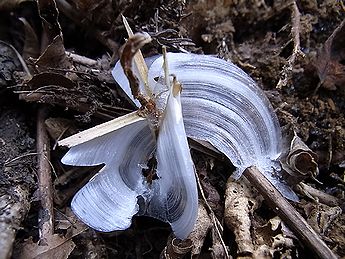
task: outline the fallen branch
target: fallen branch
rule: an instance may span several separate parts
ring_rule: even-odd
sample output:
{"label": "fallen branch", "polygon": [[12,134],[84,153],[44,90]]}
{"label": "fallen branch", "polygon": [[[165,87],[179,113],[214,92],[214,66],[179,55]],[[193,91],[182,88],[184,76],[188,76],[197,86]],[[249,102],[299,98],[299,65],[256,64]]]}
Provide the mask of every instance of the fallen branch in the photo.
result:
{"label": "fallen branch", "polygon": [[40,108],[38,112],[37,119],[37,142],[38,162],[38,172],[39,188],[41,204],[41,208],[39,216],[39,232],[40,244],[46,243],[45,239],[49,236],[53,235],[54,231],[54,227],[53,222],[54,222],[53,207],[53,193],[52,189],[51,168],[49,160],[50,158],[50,147],[48,135],[45,126],[46,111],[44,108]]}
{"label": "fallen branch", "polygon": [[264,176],[256,167],[250,167],[245,170],[243,175],[249,180],[251,184],[258,189],[270,206],[277,214],[289,227],[300,240],[313,252],[320,258],[328,259],[337,258],[337,257],[331,250],[323,241],[319,236],[308,224],[303,218],[295,209],[276,189]]}

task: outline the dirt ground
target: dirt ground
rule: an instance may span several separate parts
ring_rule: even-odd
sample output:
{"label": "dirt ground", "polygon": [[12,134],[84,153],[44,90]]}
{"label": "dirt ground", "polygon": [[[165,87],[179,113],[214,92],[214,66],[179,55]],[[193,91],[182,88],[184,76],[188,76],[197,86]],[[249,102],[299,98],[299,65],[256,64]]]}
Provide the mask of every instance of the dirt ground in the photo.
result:
{"label": "dirt ground", "polygon": [[[266,1],[262,0],[237,1],[165,0],[100,1],[80,0],[17,0],[0,2],[0,223],[1,229],[8,228],[0,236],[5,242],[0,242],[3,258],[160,258],[190,258],[192,252],[193,258],[226,258],[224,248],[232,258],[303,258],[314,255],[276,216],[266,203],[254,195],[242,181],[240,187],[251,206],[247,213],[250,223],[248,228],[250,247],[243,247],[236,233],[237,227],[227,223],[226,198],[231,184],[228,179],[234,169],[229,161],[192,150],[192,155],[209,207],[201,209],[211,221],[213,214],[223,228],[219,237],[212,222],[204,235],[193,240],[193,245],[199,249],[180,254],[173,252],[162,253],[165,247],[172,244],[169,225],[150,218],[136,217],[128,230],[110,233],[100,233],[88,228],[76,219],[70,209],[71,198],[100,168],[67,167],[59,161],[68,149],[56,146],[57,140],[135,110],[131,103],[123,94],[111,76],[111,70],[118,59],[127,34],[122,22],[122,15],[126,17],[133,30],[148,32],[153,40],[141,50],[145,57],[162,52],[163,44],[170,52],[189,52],[215,55],[236,64],[249,74],[266,93],[278,116],[286,140],[294,131],[310,149],[317,162],[319,174],[303,179],[303,183],[317,190],[320,194],[298,192],[301,201],[293,205],[338,257],[345,257],[345,196],[345,3],[337,0]],[[43,194],[38,191],[42,162],[52,178],[44,179],[52,193]],[[48,212],[42,211],[42,194],[47,201]]]}

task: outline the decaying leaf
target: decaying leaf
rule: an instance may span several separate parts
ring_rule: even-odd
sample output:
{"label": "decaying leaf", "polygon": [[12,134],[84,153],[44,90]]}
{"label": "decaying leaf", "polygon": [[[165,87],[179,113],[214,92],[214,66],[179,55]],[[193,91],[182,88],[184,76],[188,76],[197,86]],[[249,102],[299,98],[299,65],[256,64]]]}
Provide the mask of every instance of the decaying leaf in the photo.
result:
{"label": "decaying leaf", "polygon": [[307,216],[307,221],[313,229],[319,233],[319,234],[324,235],[330,226],[333,221],[342,213],[342,209],[338,206],[332,207],[319,203],[308,203],[303,206],[305,212]]}
{"label": "decaying leaf", "polygon": [[76,127],[74,121],[66,119],[67,118],[49,118],[45,120],[45,124],[48,132],[52,139],[56,141],[60,139],[64,136],[76,134],[77,132]]}
{"label": "decaying leaf", "polygon": [[334,90],[339,89],[341,93],[345,94],[345,86],[344,88],[345,80],[345,67],[344,63],[345,57],[345,49],[344,45],[345,31],[345,19],[334,31],[330,37],[328,38],[323,47],[319,52],[316,62],[316,66],[320,80],[321,85],[325,88],[330,90]]}
{"label": "decaying leaf", "polygon": [[21,259],[29,259],[27,258],[34,259],[32,258],[39,259],[44,259],[48,258],[57,259],[67,259],[70,254],[73,250],[75,246],[74,242],[70,239],[67,239],[56,234],[46,237],[46,244],[41,244],[35,243],[30,239],[26,241],[23,245],[22,250],[18,258]]}
{"label": "decaying leaf", "polygon": [[193,246],[191,240],[189,239],[181,240],[170,236],[168,240],[167,245],[162,252],[160,256],[161,259],[182,259],[187,253],[191,251]]}
{"label": "decaying leaf", "polygon": [[57,35],[37,60],[35,63],[36,67],[36,69],[40,72],[47,70],[47,68],[67,68],[71,67],[71,64],[65,52],[64,44],[63,43],[63,39],[61,35]]}
{"label": "decaying leaf", "polygon": [[289,152],[286,157],[281,160],[282,164],[282,168],[284,169],[283,174],[284,179],[291,185],[293,186],[300,182],[304,179],[311,177],[311,178],[315,178],[318,174],[319,170],[318,169],[318,165],[316,162],[317,157],[315,153],[295,134],[291,142]]}

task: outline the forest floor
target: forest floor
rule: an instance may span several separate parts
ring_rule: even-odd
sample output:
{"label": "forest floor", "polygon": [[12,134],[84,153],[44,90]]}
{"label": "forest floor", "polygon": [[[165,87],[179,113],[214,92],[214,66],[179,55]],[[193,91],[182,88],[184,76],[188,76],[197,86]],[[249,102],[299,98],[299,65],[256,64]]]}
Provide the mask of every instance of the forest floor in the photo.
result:
{"label": "forest floor", "polygon": [[[125,97],[112,77],[111,71],[118,59],[127,34],[122,22],[122,15],[126,17],[133,30],[148,32],[153,40],[142,49],[145,58],[161,52],[163,44],[171,52],[189,52],[214,55],[234,63],[250,75],[265,92],[276,112],[286,140],[291,132],[298,135],[309,148],[318,165],[318,174],[303,178],[303,183],[309,187],[309,194],[298,190],[300,202],[293,205],[338,257],[345,257],[345,128],[345,4],[338,0],[264,1],[260,0],[240,1],[179,1],[138,0],[128,1],[52,0],[0,1],[0,230],[0,258],[159,258],[182,258],[186,252],[171,252],[170,225],[145,217],[135,217],[129,230],[107,233],[96,232],[81,223],[71,212],[70,201],[74,195],[100,168],[64,166],[60,161],[67,150],[56,145],[57,141],[78,132],[135,110],[130,101]],[[251,185],[241,180],[242,193],[251,207],[246,211],[249,222],[247,236],[240,238],[238,227],[227,223],[228,209],[226,203],[227,189],[234,188],[228,179],[234,169],[230,162],[215,158],[196,150],[191,151],[209,208],[205,210],[210,225],[205,231],[205,235],[193,240],[194,250],[188,250],[186,258],[192,253],[195,258],[226,258],[227,254],[234,258],[305,258],[313,254],[279,219],[267,203],[243,187]],[[214,215],[221,224],[221,234],[212,221]],[[167,245],[167,253],[162,253]],[[244,247],[241,242],[250,244]]]}

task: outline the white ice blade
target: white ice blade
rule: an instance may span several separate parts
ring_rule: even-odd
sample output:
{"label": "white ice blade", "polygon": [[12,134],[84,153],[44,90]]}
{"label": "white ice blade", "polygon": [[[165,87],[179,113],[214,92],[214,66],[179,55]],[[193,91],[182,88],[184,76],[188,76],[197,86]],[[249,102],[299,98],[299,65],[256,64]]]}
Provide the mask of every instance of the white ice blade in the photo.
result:
{"label": "white ice blade", "polygon": [[157,144],[157,172],[159,179],[157,180],[158,186],[156,194],[153,198],[151,207],[149,207],[149,215],[154,216],[160,210],[165,211],[166,220],[170,223],[176,236],[181,239],[185,239],[193,229],[197,217],[198,203],[198,198],[196,182],[194,171],[194,165],[190,153],[183,122],[180,99],[179,95],[175,97],[170,94],[165,112],[164,118],[160,128]]}
{"label": "white ice blade", "polygon": [[97,230],[106,232],[116,230],[124,230],[130,226],[132,216],[138,212],[137,198],[141,195],[145,198],[147,190],[147,186],[142,175],[142,169],[141,165],[145,164],[154,151],[155,145],[155,139],[150,129],[146,120],[141,120],[99,137],[73,147],[68,152],[62,159],[63,164],[83,166],[101,164],[105,164],[101,171],[74,196],[72,203],[72,208],[76,215],[86,224]]}

